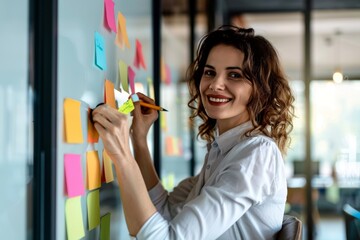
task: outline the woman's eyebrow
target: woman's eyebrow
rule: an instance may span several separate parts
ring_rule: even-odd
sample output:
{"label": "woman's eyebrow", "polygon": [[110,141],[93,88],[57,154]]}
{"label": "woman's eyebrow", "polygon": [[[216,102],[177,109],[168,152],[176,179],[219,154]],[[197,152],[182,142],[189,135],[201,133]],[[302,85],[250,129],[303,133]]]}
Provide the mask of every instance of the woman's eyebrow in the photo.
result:
{"label": "woman's eyebrow", "polygon": [[235,66],[233,66],[225,68],[228,70],[235,70],[233,69],[238,70],[242,71],[243,70],[239,67]]}
{"label": "woman's eyebrow", "polygon": [[210,65],[206,64],[205,67],[208,68],[214,69],[216,68]]}

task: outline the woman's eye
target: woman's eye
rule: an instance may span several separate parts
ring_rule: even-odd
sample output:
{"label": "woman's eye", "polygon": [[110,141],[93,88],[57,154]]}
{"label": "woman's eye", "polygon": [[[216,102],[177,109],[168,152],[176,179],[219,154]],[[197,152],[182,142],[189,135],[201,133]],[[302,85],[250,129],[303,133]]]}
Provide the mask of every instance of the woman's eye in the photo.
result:
{"label": "woman's eye", "polygon": [[229,77],[232,78],[237,78],[235,79],[241,78],[241,74],[236,72],[231,72],[230,74],[229,72]]}
{"label": "woman's eye", "polygon": [[208,70],[204,70],[204,74],[202,75],[207,76],[214,76],[215,75],[214,71]]}

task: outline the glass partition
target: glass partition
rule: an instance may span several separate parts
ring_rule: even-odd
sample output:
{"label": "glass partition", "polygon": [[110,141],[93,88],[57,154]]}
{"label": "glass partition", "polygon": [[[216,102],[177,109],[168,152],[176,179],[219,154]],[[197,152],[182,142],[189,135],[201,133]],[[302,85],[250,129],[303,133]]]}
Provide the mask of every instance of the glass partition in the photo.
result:
{"label": "glass partition", "polygon": [[32,176],[32,151],[33,147],[31,139],[32,139],[32,103],[31,92],[28,79],[28,31],[29,27],[28,16],[28,9],[29,5],[28,1],[15,0],[13,1],[2,1],[0,9],[0,28],[1,32],[0,47],[1,58],[0,61],[0,151],[1,155],[0,160],[0,180],[2,184],[2,195],[0,199],[0,230],[2,239],[26,239],[31,237],[32,231],[32,194],[31,180]]}

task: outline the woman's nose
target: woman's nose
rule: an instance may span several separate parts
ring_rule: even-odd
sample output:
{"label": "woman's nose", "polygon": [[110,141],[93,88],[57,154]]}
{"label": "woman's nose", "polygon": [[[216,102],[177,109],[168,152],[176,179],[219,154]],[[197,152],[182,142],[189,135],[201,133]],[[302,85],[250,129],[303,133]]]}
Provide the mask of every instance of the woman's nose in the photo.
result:
{"label": "woman's nose", "polygon": [[220,75],[217,75],[219,76],[214,77],[209,87],[212,90],[223,90],[225,87],[225,81],[224,76]]}

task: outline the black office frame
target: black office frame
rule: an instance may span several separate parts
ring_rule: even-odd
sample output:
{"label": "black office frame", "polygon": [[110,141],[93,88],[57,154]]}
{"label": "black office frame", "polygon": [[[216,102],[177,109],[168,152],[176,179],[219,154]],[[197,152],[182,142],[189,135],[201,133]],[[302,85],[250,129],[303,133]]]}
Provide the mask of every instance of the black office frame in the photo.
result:
{"label": "black office frame", "polygon": [[56,155],[57,123],[56,121],[57,97],[57,10],[58,4],[57,0],[29,0],[29,83],[33,90],[33,115],[34,119],[33,130],[34,153],[33,160],[33,178],[32,182],[33,190],[33,202],[32,231],[31,238],[38,240],[56,239]]}
{"label": "black office frame", "polygon": [[[152,40],[153,52],[153,76],[154,82],[153,82],[155,98],[155,103],[159,106],[161,102],[160,86],[161,82],[160,83],[161,75],[161,12],[162,14],[161,7],[161,0],[152,0],[152,28],[153,36]],[[154,126],[153,151],[154,167],[160,179],[161,177],[161,136],[160,119],[154,122]]]}

